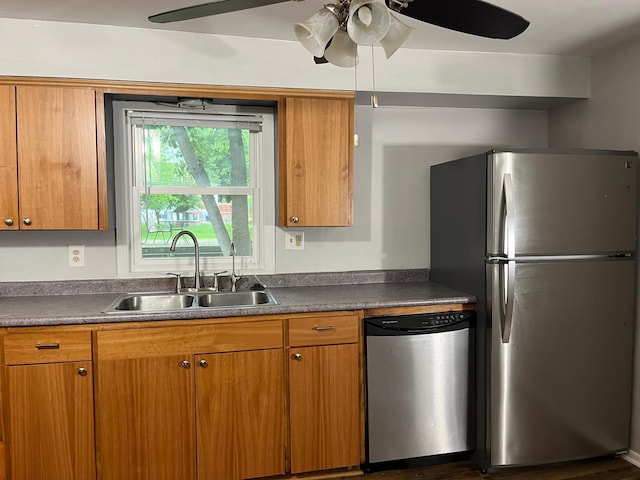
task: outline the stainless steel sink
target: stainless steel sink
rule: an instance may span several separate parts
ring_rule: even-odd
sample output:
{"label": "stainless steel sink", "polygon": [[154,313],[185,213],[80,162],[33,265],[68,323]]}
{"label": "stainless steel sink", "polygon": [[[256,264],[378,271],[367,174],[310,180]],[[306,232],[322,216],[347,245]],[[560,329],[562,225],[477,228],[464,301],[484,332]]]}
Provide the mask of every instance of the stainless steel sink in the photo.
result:
{"label": "stainless steel sink", "polygon": [[173,293],[148,293],[123,294],[105,310],[106,313],[129,312],[154,312],[175,311],[189,309],[240,308],[253,307],[278,303],[270,293],[265,291],[242,291],[233,293],[225,292],[194,292],[177,294]]}
{"label": "stainless steel sink", "polygon": [[273,298],[270,293],[263,291],[240,291],[242,292],[224,293],[214,293],[202,294],[198,296],[198,306],[207,308],[214,307],[255,306],[260,305],[277,303]]}
{"label": "stainless steel sink", "polygon": [[191,307],[194,303],[195,299],[195,295],[173,294],[131,294],[119,298],[110,308],[110,310],[123,311],[153,311],[178,310]]}

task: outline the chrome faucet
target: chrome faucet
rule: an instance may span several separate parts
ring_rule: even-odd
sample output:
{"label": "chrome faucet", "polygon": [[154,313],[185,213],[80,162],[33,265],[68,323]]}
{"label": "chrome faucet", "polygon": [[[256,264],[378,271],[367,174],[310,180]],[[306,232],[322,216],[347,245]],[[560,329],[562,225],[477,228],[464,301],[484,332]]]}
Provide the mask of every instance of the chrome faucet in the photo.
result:
{"label": "chrome faucet", "polygon": [[236,275],[235,266],[235,256],[236,256],[234,243],[232,242],[230,245],[230,254],[232,258],[232,271],[230,279],[231,279],[231,292],[236,292],[237,290],[237,282],[240,277],[241,279],[241,275],[237,274]]}
{"label": "chrome faucet", "polygon": [[195,251],[194,253],[195,257],[195,287],[196,291],[200,289],[200,259],[199,244],[197,239],[195,235],[190,231],[182,230],[175,236],[170,247],[170,251],[175,252],[177,242],[180,237],[184,235],[187,235],[191,237],[194,243]]}

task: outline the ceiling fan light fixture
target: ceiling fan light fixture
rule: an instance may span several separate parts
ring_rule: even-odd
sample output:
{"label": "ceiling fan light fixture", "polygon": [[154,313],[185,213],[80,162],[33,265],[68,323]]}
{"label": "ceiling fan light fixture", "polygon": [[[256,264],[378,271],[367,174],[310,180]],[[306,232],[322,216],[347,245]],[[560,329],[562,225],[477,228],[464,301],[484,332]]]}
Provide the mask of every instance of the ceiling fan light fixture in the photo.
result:
{"label": "ceiling fan light fixture", "polygon": [[[347,21],[347,32],[353,41],[359,45],[372,45],[378,43],[387,33],[391,23],[389,10],[382,0],[354,0],[350,3],[349,10],[349,17]],[[361,17],[360,10],[362,10],[362,19]]]}
{"label": "ceiling fan light fixture", "polygon": [[354,67],[358,62],[357,44],[352,40],[346,32],[342,30],[338,30],[335,34],[330,44],[326,49],[324,53],[324,58],[331,64],[342,67]]}
{"label": "ceiling fan light fixture", "polygon": [[326,8],[322,8],[306,21],[302,23],[296,23],[293,28],[296,36],[300,43],[311,53],[316,57],[322,57],[327,44],[339,29],[339,20],[333,12]]}
{"label": "ceiling fan light fixture", "polygon": [[390,14],[390,27],[386,35],[380,40],[380,45],[383,47],[387,60],[402,46],[414,29],[415,28],[405,24],[392,14]]}

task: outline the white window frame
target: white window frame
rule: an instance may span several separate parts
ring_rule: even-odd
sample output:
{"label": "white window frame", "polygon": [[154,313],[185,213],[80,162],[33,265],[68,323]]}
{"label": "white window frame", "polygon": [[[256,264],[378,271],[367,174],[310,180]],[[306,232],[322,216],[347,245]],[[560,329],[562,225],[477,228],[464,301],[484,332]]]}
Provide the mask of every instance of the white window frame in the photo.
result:
{"label": "white window frame", "polygon": [[[245,274],[275,273],[275,153],[274,108],[234,105],[210,105],[205,109],[187,109],[150,102],[113,101],[114,141],[114,164],[115,182],[117,274],[119,278],[164,276],[169,272],[179,272],[186,276],[194,276],[194,259],[190,257],[157,259],[142,258],[140,219],[140,195],[149,192],[135,180],[144,177],[144,165],[134,164],[132,151],[140,145],[133,137],[133,128],[129,118],[132,112],[143,112],[151,117],[155,114],[173,114],[193,116],[194,120],[200,115],[221,115],[236,119],[240,116],[260,116],[262,120],[262,132],[251,133],[250,152],[252,175],[252,185],[248,187],[181,187],[184,194],[253,194],[253,256],[237,256],[235,261],[236,271]],[[217,257],[200,257],[200,271],[208,278],[213,271],[231,270],[232,264],[231,256]],[[163,187],[153,187],[154,193],[163,193]]]}

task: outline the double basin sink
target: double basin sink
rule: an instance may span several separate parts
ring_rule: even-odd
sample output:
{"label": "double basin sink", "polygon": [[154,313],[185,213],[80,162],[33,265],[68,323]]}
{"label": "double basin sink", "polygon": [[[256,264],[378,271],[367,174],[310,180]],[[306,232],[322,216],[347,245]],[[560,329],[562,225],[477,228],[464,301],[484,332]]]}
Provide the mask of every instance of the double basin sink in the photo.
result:
{"label": "double basin sink", "polygon": [[219,308],[242,308],[269,305],[278,303],[269,292],[259,290],[251,291],[227,292],[208,292],[204,291],[180,293],[145,293],[123,294],[104,311],[108,313],[127,312],[155,312],[176,311],[188,309]]}

